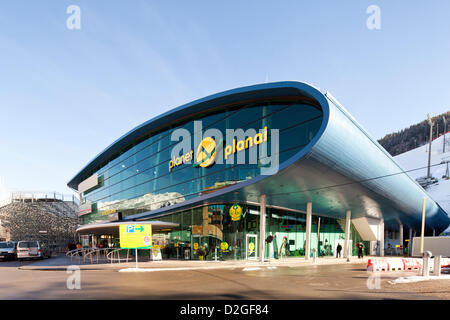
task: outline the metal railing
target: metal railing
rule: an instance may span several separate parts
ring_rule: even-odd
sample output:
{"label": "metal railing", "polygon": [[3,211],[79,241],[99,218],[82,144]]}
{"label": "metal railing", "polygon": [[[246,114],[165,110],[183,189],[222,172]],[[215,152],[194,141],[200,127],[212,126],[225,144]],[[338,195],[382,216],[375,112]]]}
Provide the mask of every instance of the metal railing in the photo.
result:
{"label": "metal railing", "polygon": [[112,251],[107,254],[107,261],[108,259],[111,263],[111,264],[115,262],[116,261],[120,264],[123,259],[124,261],[125,262],[129,262],[132,258],[129,257],[129,249],[127,249],[127,254],[126,258],[121,258],[120,255],[120,251],[124,250],[125,249],[118,248]]}
{"label": "metal railing", "polygon": [[54,201],[70,202],[74,203],[78,206],[81,204],[77,196],[73,194],[66,194],[55,192],[28,191],[19,191],[17,192],[12,192],[5,198],[0,201],[0,207],[5,206],[11,203],[16,202],[30,202],[45,201],[45,200],[49,201],[53,200]]}
{"label": "metal railing", "polygon": [[90,259],[91,264],[95,262],[95,263],[104,262],[104,263],[108,262],[108,258],[107,257],[108,253],[114,250],[113,248],[96,248],[86,253],[85,258],[86,259]]}
{"label": "metal railing", "polygon": [[66,253],[66,256],[70,257],[71,263],[72,263],[74,258],[78,258],[78,263],[81,264],[81,259],[83,259],[83,263],[86,263],[86,258],[88,258],[89,259],[91,264],[93,263],[93,259],[92,252],[93,254],[96,250],[100,250],[101,249],[91,248],[81,248],[77,249],[71,250]]}
{"label": "metal railing", "polygon": [[[118,263],[134,261],[135,257],[130,255],[130,249],[114,248],[81,248],[77,249],[71,250],[66,253],[66,256],[70,257],[72,263],[74,259],[78,259],[78,264],[85,263],[87,262],[91,264],[98,263]],[[140,257],[141,262],[147,261],[151,261],[151,251],[150,249],[148,258],[143,256]],[[126,257],[121,257],[120,252],[126,250],[127,252]],[[144,258],[144,261],[141,259]]]}
{"label": "metal railing", "polygon": [[[117,263],[134,261],[136,258],[136,253],[138,256],[139,262],[148,262],[153,260],[152,255],[152,250],[146,249],[138,249],[136,252],[136,249],[129,249],[117,248],[107,254],[107,259],[112,263],[117,262],[119,262]],[[120,256],[120,252],[125,250],[127,251],[126,258]],[[134,250],[133,256],[130,255],[130,250]],[[148,251],[148,254],[145,253]],[[141,252],[140,256],[139,252]],[[141,253],[144,252],[143,254]]]}

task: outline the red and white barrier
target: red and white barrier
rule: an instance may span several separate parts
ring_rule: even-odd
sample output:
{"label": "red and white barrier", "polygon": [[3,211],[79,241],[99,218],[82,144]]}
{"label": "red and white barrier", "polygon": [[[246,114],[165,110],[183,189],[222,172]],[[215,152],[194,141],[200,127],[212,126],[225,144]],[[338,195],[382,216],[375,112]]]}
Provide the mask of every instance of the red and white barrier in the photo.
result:
{"label": "red and white barrier", "polygon": [[404,270],[404,264],[402,260],[400,259],[388,259],[389,271],[400,271]]}
{"label": "red and white barrier", "polygon": [[[404,271],[413,270],[421,270],[422,268],[423,262],[422,258],[402,258],[404,259],[396,258],[379,258],[375,259],[368,259],[367,271],[399,271],[406,270]],[[450,258],[441,258],[441,268],[450,268]],[[434,259],[430,259],[429,265],[431,273],[434,272]]]}
{"label": "red and white barrier", "polygon": [[386,260],[384,259],[370,259],[368,260],[367,271],[389,271],[389,266]]}
{"label": "red and white barrier", "polygon": [[412,258],[403,258],[402,261],[404,265],[404,270],[414,270],[421,269],[422,267],[422,259]]}

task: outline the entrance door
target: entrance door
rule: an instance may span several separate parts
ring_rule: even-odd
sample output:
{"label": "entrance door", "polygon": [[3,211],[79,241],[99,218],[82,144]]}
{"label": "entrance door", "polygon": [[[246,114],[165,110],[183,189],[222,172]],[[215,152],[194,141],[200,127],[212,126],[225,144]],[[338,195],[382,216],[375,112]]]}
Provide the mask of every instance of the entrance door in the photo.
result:
{"label": "entrance door", "polygon": [[249,260],[253,259],[257,259],[257,247],[258,249],[257,242],[257,235],[253,234],[247,234],[246,239],[246,259],[250,259]]}

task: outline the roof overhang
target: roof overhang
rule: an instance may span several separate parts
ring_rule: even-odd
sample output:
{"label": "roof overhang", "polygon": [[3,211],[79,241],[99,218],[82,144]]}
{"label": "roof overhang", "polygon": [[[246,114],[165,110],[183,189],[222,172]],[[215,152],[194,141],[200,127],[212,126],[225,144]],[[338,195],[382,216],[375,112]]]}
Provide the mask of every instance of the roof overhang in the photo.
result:
{"label": "roof overhang", "polygon": [[179,224],[167,222],[159,221],[148,221],[130,222],[124,221],[122,222],[101,223],[93,224],[89,224],[81,226],[76,229],[76,233],[83,235],[89,234],[98,235],[102,235],[106,234],[111,235],[119,235],[119,226],[123,224],[135,224],[152,225],[152,232],[157,231],[170,230],[179,227]]}

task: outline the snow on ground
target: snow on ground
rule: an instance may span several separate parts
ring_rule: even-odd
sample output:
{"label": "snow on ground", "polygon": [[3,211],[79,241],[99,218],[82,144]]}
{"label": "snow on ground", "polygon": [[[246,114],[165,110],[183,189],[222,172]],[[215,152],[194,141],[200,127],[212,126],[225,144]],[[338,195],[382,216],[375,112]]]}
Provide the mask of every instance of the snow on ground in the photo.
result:
{"label": "snow on ground", "polygon": [[392,281],[387,281],[392,284],[401,283],[411,283],[423,281],[434,280],[450,280],[450,275],[447,275],[435,276],[432,275],[427,277],[422,276],[418,276],[402,277],[396,279]]}
{"label": "snow on ground", "polygon": [[[448,132],[445,137],[445,154],[443,151],[444,136],[443,135],[433,141],[431,149],[431,165],[430,172],[433,177],[439,180],[438,183],[429,186],[426,190],[429,195],[433,199],[450,215],[450,181],[442,178],[446,173],[447,166],[446,161],[450,161],[450,135]],[[421,177],[425,177],[427,174],[428,156],[428,144],[426,144],[417,148],[396,156],[394,158],[401,166],[414,179]],[[424,168],[419,170],[409,171],[418,168]],[[445,231],[446,232],[450,232],[450,227]]]}

